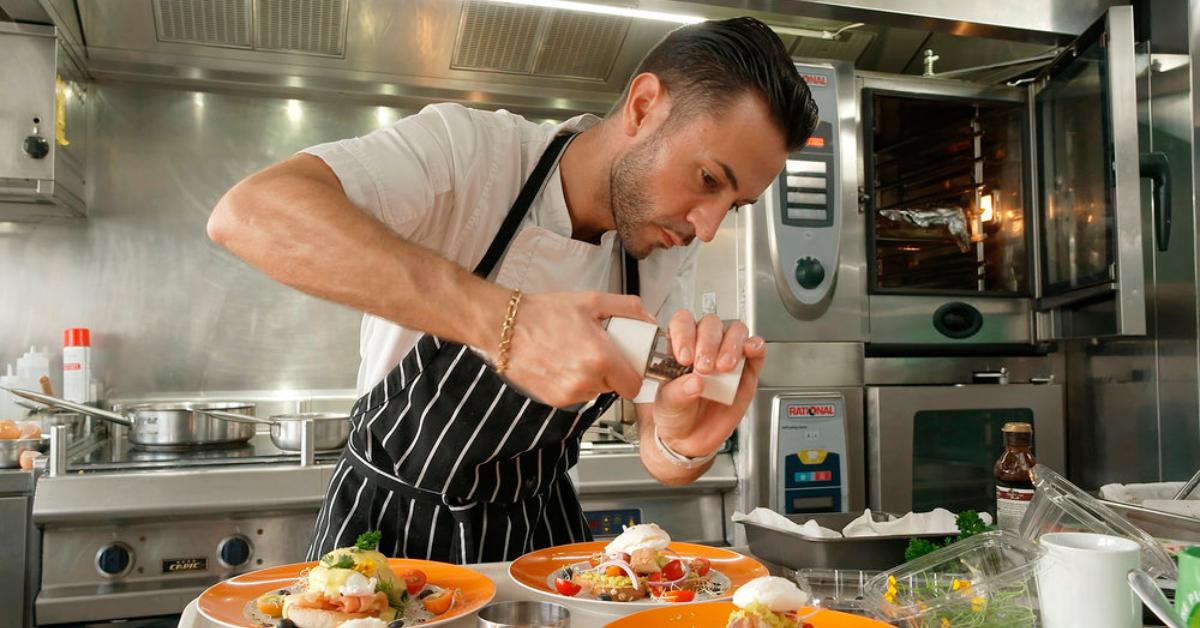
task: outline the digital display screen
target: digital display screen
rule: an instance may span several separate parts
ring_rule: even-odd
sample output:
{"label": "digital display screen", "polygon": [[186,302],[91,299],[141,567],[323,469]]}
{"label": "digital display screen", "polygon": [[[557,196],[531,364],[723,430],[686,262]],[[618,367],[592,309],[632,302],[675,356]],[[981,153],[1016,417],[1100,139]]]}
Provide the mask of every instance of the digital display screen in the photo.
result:
{"label": "digital display screen", "polygon": [[834,500],[833,496],[806,497],[793,496],[791,499],[791,512],[825,512],[834,511]]}

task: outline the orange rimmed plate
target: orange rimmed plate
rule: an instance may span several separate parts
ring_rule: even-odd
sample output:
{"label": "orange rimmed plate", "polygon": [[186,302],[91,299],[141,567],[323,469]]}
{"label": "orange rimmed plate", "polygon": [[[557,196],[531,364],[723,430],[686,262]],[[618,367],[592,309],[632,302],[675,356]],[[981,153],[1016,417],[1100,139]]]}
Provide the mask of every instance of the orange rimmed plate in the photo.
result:
{"label": "orange rimmed plate", "polygon": [[[519,586],[548,597],[558,602],[581,607],[593,612],[606,613],[619,613],[640,608],[653,608],[694,604],[702,602],[675,603],[652,601],[618,602],[560,595],[553,587],[553,576],[566,566],[585,561],[596,553],[603,552],[607,541],[592,541],[551,547],[526,554],[511,563],[508,574]],[[686,558],[699,557],[709,559],[712,569],[729,579],[729,587],[718,599],[729,598],[737,588],[755,578],[768,575],[767,568],[750,557],[726,549],[681,542],[672,542],[668,549]]]}
{"label": "orange rimmed plate", "polygon": [[[725,628],[729,616],[736,608],[731,601],[719,601],[675,606],[663,606],[634,613],[620,618],[608,624],[605,628],[647,628],[665,626],[680,628]],[[805,619],[804,623],[808,624],[815,628],[891,628],[889,624],[854,615],[828,610],[820,610],[814,615]]]}
{"label": "orange rimmed plate", "polygon": [[[247,606],[263,594],[290,586],[298,579],[303,571],[319,564],[315,561],[284,565],[250,572],[218,583],[202,593],[198,601],[199,612],[207,619],[222,626],[233,628],[256,628],[260,626],[246,614]],[[430,584],[445,588],[459,588],[463,595],[462,603],[421,626],[433,626],[474,613],[491,601],[495,595],[495,584],[487,577],[466,567],[427,560],[389,558],[389,565],[394,572],[406,569],[419,569],[425,573]]]}

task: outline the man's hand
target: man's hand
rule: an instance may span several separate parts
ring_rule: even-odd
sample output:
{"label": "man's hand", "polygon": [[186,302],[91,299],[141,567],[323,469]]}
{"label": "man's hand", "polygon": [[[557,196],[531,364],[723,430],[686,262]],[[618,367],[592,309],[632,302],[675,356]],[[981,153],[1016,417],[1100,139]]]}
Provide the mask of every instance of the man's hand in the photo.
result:
{"label": "man's hand", "polygon": [[[690,457],[704,456],[717,449],[737,427],[754,395],[766,353],[764,340],[760,337],[751,337],[744,323],[735,320],[727,329],[715,315],[706,315],[697,323],[688,310],[680,310],[672,317],[668,331],[675,359],[684,365],[693,365],[693,372],[660,386],[653,409],[653,424],[660,438],[674,451]],[[742,356],[746,361],[733,403],[728,406],[700,397],[704,384],[702,375],[732,371]]]}
{"label": "man's hand", "polygon": [[[655,322],[654,318],[645,311],[640,297],[596,292],[569,292],[524,295],[519,308],[514,328],[506,377],[525,392],[552,406],[561,407],[589,400],[604,392],[613,391],[630,400],[641,390],[642,378],[625,360],[602,326],[605,319],[616,316]],[[485,348],[494,359],[501,326],[495,325],[495,342]]]}

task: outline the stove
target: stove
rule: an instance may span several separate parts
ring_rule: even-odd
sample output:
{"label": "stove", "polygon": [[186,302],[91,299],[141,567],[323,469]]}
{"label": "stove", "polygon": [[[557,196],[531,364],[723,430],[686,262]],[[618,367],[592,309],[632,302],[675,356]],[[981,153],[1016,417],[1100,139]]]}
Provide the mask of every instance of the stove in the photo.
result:
{"label": "stove", "polygon": [[302,465],[298,453],[280,451],[263,432],[247,443],[235,446],[166,450],[137,448],[119,435],[81,440],[70,448],[61,473],[39,477],[33,501],[33,521],[40,544],[40,588],[35,605],[37,626],[175,614],[211,584],[245,571],[302,560],[326,486],[339,452],[318,453],[312,465]]}

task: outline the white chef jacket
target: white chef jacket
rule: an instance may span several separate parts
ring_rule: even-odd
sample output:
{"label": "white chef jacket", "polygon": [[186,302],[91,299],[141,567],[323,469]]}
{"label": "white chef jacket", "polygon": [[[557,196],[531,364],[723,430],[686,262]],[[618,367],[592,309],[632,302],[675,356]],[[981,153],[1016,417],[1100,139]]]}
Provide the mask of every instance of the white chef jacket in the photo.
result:
{"label": "white chef jacket", "polygon": [[[538,125],[506,111],[472,110],[456,104],[437,104],[364,136],[317,145],[302,151],[319,157],[334,171],[349,199],[402,237],[431,249],[468,270],[477,266],[524,183],[553,137],[563,130],[582,131],[600,120],[584,114],[559,125]],[[501,285],[528,293],[559,291],[619,291],[621,255],[615,231],[604,233],[598,245],[571,239],[572,227],[557,167],[524,219],[492,280]],[[641,295],[647,311],[655,314],[664,327],[675,312],[692,304],[698,241],[690,245],[655,251],[639,263]],[[367,313],[361,323],[358,395],[365,394],[402,360],[422,333]],[[655,386],[649,381],[636,401],[652,402]]]}

